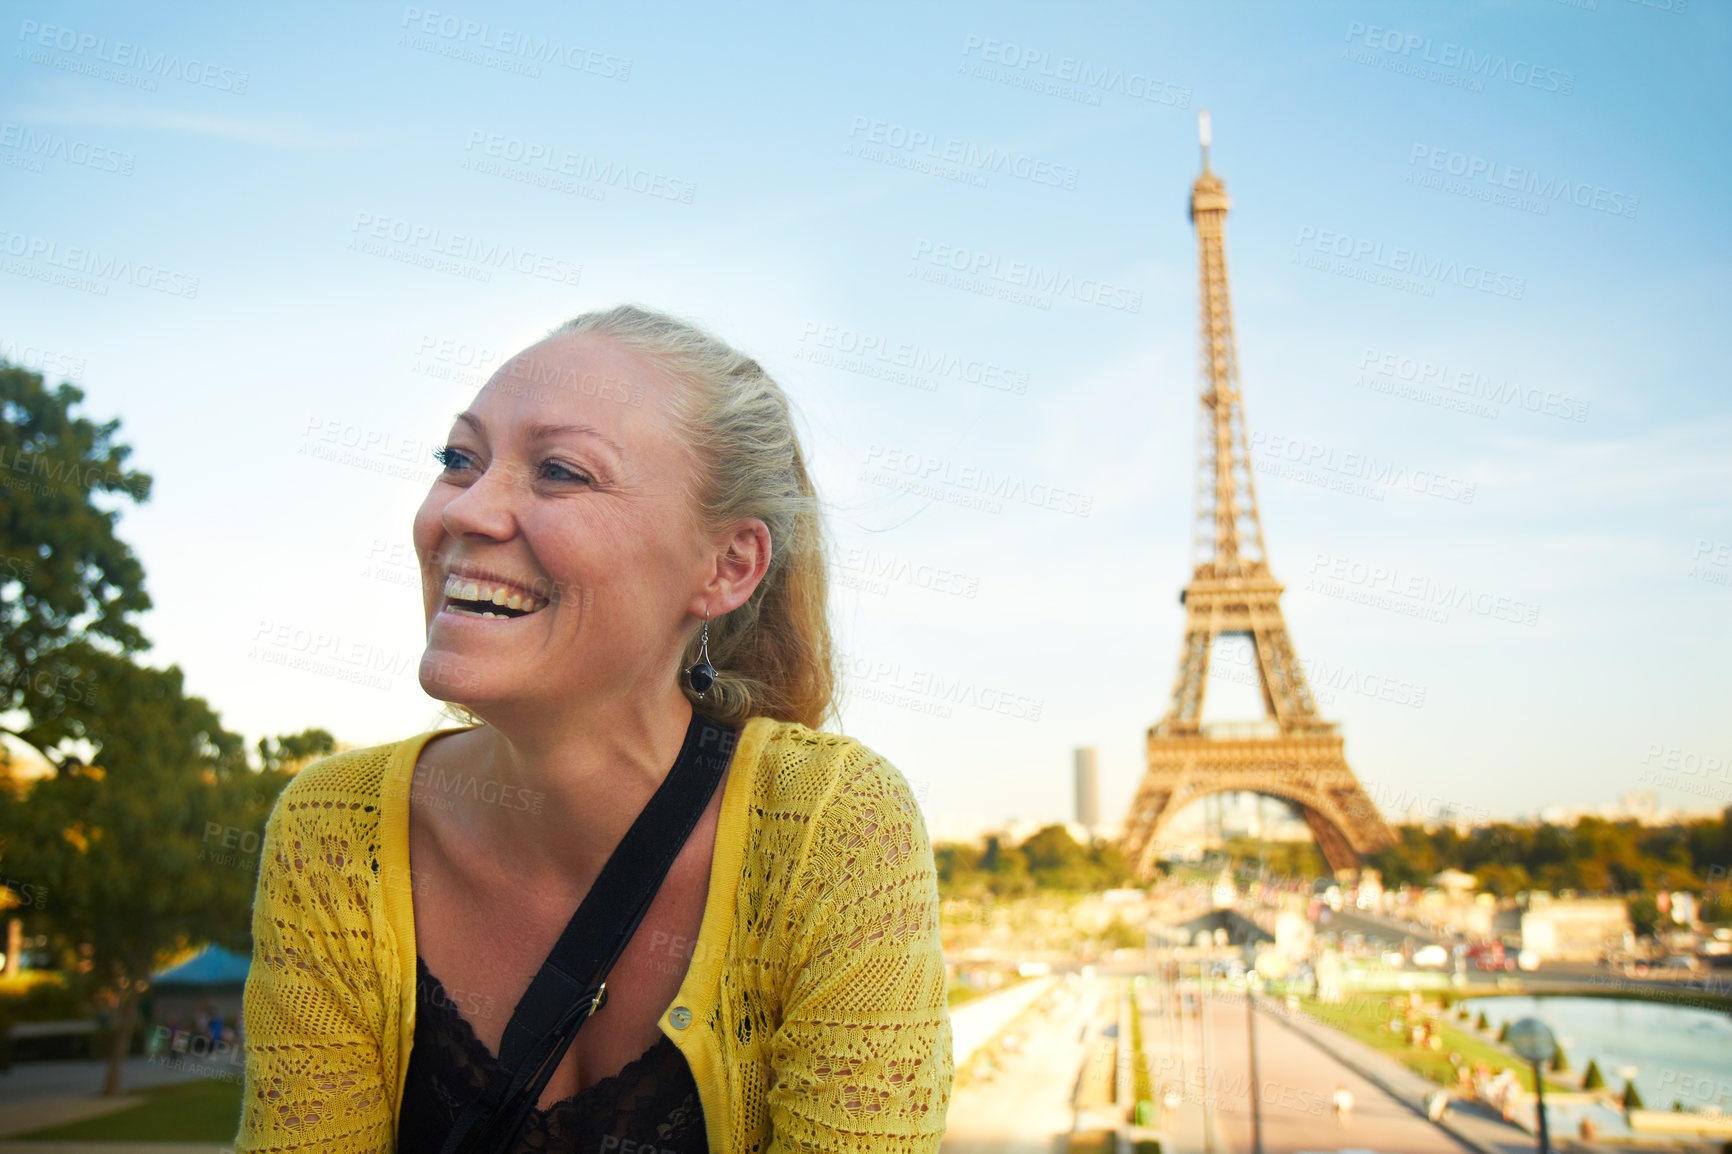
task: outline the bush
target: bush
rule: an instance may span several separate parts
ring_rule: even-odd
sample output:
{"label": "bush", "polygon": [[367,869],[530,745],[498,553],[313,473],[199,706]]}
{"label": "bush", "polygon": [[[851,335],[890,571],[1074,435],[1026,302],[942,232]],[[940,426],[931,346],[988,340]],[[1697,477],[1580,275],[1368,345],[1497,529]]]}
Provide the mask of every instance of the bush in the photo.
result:
{"label": "bush", "polygon": [[1606,1082],[1595,1060],[1591,1059],[1584,1075],[1583,1084],[1583,1090],[1595,1090],[1605,1088]]}
{"label": "bush", "polygon": [[1646,1107],[1632,1080],[1627,1080],[1622,1097],[1622,1103],[1626,1112]]}
{"label": "bush", "polygon": [[1475,1028],[1480,1031],[1485,1031],[1490,1028],[1489,1021],[1483,1009],[1479,1014],[1475,1023]]}
{"label": "bush", "polygon": [[1496,1037],[1496,1040],[1500,1043],[1506,1042],[1510,1023],[1506,1021],[1499,1026]]}
{"label": "bush", "polygon": [[1564,1050],[1561,1046],[1556,1049],[1549,1068],[1556,1073],[1570,1072],[1571,1067]]}

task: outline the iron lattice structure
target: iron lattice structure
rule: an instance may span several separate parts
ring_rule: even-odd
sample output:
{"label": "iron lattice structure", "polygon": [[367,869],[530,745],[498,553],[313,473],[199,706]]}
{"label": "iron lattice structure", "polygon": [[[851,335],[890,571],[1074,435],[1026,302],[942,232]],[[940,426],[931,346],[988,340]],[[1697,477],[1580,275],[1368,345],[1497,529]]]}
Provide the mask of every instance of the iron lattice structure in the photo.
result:
{"label": "iron lattice structure", "polygon": [[[1186,609],[1186,626],[1172,702],[1166,717],[1147,732],[1147,768],[1128,814],[1120,845],[1135,872],[1147,880],[1160,856],[1164,826],[1187,804],[1215,793],[1254,792],[1280,798],[1298,807],[1332,870],[1354,869],[1362,856],[1396,841],[1346,761],[1339,726],[1321,719],[1278,603],[1283,587],[1271,574],[1265,552],[1248,448],[1224,253],[1225,221],[1230,204],[1222,180],[1208,169],[1207,119],[1204,115],[1204,170],[1192,188],[1191,215],[1199,243],[1200,359],[1199,459],[1193,576],[1179,598]],[[1266,716],[1262,722],[1204,726],[1201,721],[1211,654],[1217,637],[1245,635],[1253,645]]]}

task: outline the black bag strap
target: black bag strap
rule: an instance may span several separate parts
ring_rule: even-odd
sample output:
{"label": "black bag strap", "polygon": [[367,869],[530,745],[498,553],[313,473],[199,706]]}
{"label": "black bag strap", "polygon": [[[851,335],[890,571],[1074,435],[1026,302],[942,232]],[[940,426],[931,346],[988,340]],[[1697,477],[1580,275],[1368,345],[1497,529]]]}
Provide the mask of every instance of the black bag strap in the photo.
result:
{"label": "black bag strap", "polygon": [[448,1133],[440,1154],[480,1154],[505,1149],[532,1108],[585,1020],[606,1001],[605,978],[637,929],[672,863],[689,838],[732,757],[739,732],[694,711],[677,760],[607,862],[516,1007],[502,1037],[497,1065],[479,1095],[462,1110]]}

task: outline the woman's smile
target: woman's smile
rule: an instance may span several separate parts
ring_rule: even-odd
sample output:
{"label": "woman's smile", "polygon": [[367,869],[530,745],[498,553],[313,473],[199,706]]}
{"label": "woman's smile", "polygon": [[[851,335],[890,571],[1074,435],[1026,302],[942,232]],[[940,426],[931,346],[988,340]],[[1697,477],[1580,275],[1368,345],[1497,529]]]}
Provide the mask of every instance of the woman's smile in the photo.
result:
{"label": "woman's smile", "polygon": [[440,612],[460,617],[500,620],[521,618],[539,611],[551,603],[549,599],[537,596],[516,584],[489,578],[476,578],[452,571],[446,578]]}

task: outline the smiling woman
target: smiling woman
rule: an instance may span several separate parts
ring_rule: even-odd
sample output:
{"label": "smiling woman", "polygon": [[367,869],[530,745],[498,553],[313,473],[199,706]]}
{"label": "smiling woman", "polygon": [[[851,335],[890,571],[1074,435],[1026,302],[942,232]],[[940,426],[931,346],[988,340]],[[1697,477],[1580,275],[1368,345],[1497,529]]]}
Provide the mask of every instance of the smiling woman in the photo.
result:
{"label": "smiling woman", "polygon": [[925,826],[903,775],[860,742],[821,730],[834,711],[823,524],[785,396],[756,362],[684,322],[635,307],[582,315],[505,364],[453,423],[435,482],[413,521],[428,628],[420,684],[470,723],[328,758],[304,770],[283,793],[268,825],[254,910],[255,953],[245,995],[248,1082],[237,1150],[936,1151],[954,1073],[934,869]]}

